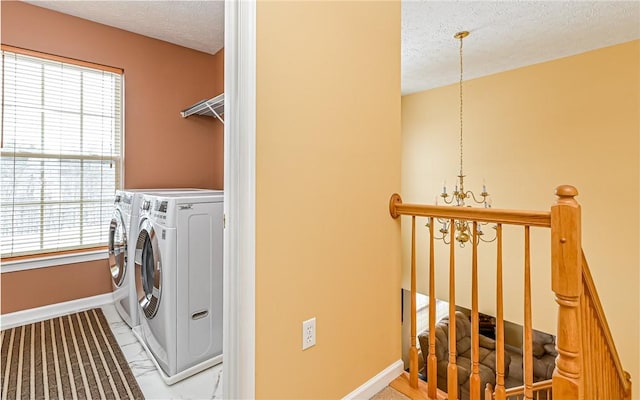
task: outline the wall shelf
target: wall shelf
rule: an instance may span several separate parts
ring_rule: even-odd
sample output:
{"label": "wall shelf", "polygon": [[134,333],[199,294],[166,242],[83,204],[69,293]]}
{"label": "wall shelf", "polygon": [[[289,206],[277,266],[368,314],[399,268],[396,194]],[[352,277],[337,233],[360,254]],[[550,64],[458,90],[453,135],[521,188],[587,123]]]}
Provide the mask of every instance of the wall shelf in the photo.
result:
{"label": "wall shelf", "polygon": [[188,107],[180,112],[181,115],[184,119],[194,114],[199,115],[204,115],[213,117],[218,118],[224,125],[224,121],[222,117],[224,114],[224,93],[210,99],[206,99],[198,102]]}

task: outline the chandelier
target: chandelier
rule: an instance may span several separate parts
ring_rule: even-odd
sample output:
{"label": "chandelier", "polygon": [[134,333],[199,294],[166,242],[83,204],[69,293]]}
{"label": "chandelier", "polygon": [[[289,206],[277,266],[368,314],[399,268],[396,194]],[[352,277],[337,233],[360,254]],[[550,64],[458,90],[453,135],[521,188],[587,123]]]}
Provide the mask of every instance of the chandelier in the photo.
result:
{"label": "chandelier", "polygon": [[[459,137],[460,159],[460,167],[459,172],[453,193],[450,195],[447,191],[446,182],[443,186],[442,192],[439,196],[445,204],[461,207],[471,207],[472,204],[481,205],[486,208],[491,208],[491,200],[483,182],[482,190],[477,197],[472,191],[465,189],[464,182],[465,176],[463,172],[463,39],[469,35],[469,31],[463,31],[455,34],[454,38],[460,41],[459,49],[460,61],[459,100],[459,110],[460,132]],[[462,248],[475,236],[476,241],[492,242],[496,239],[496,235],[487,235],[481,228],[488,223],[478,223],[475,235],[469,221],[463,220],[453,220],[453,227],[451,226],[451,220],[439,218],[436,219],[441,226],[435,238],[441,240],[447,244],[451,243],[449,237],[450,229],[454,229],[454,238]],[[436,197],[436,205],[438,205],[438,197]]]}

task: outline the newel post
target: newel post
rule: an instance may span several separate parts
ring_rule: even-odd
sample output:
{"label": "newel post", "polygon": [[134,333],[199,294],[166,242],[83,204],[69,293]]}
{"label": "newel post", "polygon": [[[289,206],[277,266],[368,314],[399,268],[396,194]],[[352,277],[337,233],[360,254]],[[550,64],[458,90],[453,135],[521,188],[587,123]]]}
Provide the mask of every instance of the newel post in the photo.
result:
{"label": "newel post", "polygon": [[581,211],[580,206],[574,198],[578,193],[576,187],[564,185],[556,188],[557,202],[551,208],[552,272],[552,286],[558,306],[557,347],[559,355],[556,359],[556,368],[553,374],[553,397],[559,399],[583,399],[582,350],[580,310],[580,298],[583,286],[582,274],[581,237]]}

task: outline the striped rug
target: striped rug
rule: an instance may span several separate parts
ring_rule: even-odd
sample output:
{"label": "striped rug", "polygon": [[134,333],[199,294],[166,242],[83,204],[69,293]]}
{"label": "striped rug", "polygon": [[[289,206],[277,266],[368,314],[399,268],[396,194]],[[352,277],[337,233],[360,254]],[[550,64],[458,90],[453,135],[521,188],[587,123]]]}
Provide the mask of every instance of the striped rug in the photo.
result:
{"label": "striped rug", "polygon": [[0,332],[1,357],[0,362],[0,381],[1,399],[143,399],[144,397],[110,329],[101,309],[90,310],[6,330]]}

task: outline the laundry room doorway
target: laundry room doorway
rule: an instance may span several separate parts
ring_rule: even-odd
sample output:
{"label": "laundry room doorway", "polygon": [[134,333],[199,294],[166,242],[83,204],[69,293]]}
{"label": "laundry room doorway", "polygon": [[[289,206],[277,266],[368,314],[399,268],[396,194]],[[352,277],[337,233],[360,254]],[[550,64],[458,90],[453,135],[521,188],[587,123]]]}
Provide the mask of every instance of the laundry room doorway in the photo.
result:
{"label": "laundry room doorway", "polygon": [[256,3],[251,1],[226,1],[225,6],[225,74],[224,179],[225,202],[224,257],[223,368],[223,397],[231,399],[242,398],[255,398],[255,199],[256,99]]}

